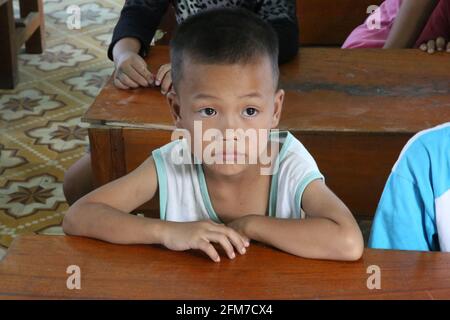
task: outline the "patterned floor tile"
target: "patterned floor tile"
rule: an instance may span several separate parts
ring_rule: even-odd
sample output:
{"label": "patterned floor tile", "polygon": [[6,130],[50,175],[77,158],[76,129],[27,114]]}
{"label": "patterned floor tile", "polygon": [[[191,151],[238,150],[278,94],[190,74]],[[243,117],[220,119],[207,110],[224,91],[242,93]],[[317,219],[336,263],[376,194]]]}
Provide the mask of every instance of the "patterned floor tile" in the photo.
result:
{"label": "patterned floor tile", "polygon": [[38,117],[43,116],[46,111],[64,107],[65,105],[63,101],[57,99],[56,95],[48,91],[36,88],[28,88],[9,94],[3,94],[0,98],[0,118],[5,121],[12,123],[11,122],[31,117]]}
{"label": "patterned floor tile", "polygon": [[40,55],[30,54],[24,54],[19,57],[25,67],[30,67],[29,71],[30,71],[37,75],[48,76],[48,72],[55,71],[66,71],[75,68],[83,67],[86,63],[91,62],[97,58],[96,54],[92,52],[93,50],[84,47],[78,43],[73,42],[71,43],[61,42],[49,46],[45,49],[44,53]]}
{"label": "patterned floor tile", "polygon": [[67,22],[74,22],[76,19],[70,19],[71,16],[79,15],[80,26],[80,31],[87,31],[88,29],[97,27],[113,21],[117,21],[119,14],[115,8],[108,3],[104,2],[96,2],[88,1],[84,2],[79,1],[76,5],[67,2],[61,10],[55,10],[48,14],[52,23],[59,27],[67,27]]}
{"label": "patterned floor tile", "polygon": [[88,68],[82,69],[78,69],[74,72],[53,78],[47,82],[57,92],[68,94],[72,98],[84,103],[89,106],[92,102],[92,99],[96,97],[99,92],[111,75],[114,69],[113,63],[108,60],[104,60],[94,64],[91,64]]}
{"label": "patterned floor tile", "polygon": [[[14,238],[21,234],[31,233],[54,234],[63,234],[61,225],[62,219],[68,207],[62,192],[64,174],[75,161],[85,154],[88,142],[86,127],[80,123],[80,119],[113,71],[113,63],[107,59],[106,52],[113,29],[124,2],[120,0],[92,1],[88,0],[76,0],[69,2],[61,0],[44,0],[46,47],[42,55],[26,54],[22,47],[19,57],[19,72],[20,82],[14,90],[0,90],[0,260]],[[69,5],[78,5],[81,11],[81,30],[68,29],[67,23]]]}

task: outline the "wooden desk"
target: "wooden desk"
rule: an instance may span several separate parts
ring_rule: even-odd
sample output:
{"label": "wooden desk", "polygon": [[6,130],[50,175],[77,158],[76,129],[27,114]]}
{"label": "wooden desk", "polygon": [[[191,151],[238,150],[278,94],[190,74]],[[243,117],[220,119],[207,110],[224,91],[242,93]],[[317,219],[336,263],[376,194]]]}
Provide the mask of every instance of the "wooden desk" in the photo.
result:
{"label": "wooden desk", "polygon": [[[156,299],[335,299],[450,299],[450,253],[426,253],[399,251],[366,250],[362,259],[356,262],[340,262],[309,260],[297,257],[257,244],[251,244],[246,255],[231,260],[224,258],[217,264],[209,260],[199,251],[174,252],[158,246],[120,246],[83,238],[60,236],[29,235],[16,238],[0,266],[0,299],[35,298],[113,298]],[[69,265],[78,265],[81,271],[81,290],[68,290],[66,286],[67,277],[66,270]],[[369,275],[366,269],[371,265],[378,265],[381,271],[381,290],[369,290],[366,285]]]}
{"label": "wooden desk", "polygon": [[[347,50],[324,48],[302,48],[298,58],[281,68],[281,86],[287,91],[280,129],[289,130],[301,140],[315,158],[329,185],[343,200],[355,214],[361,217],[373,215],[388,175],[402,148],[410,137],[419,131],[450,120],[450,60],[447,53],[428,55],[416,50]],[[89,131],[94,172],[97,186],[119,177],[136,168],[154,149],[170,141],[172,121],[166,101],[157,89],[141,89],[126,91],[116,89],[110,80],[82,119],[92,125]],[[167,47],[154,47],[149,58],[152,69],[168,61]],[[158,216],[158,198],[140,208],[153,216]]]}

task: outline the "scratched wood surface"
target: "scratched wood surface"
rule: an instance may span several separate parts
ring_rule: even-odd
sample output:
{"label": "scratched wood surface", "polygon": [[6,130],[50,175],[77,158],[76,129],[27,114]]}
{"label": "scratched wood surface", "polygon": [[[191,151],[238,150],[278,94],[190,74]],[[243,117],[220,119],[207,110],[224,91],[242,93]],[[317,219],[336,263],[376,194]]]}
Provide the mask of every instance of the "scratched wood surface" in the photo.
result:
{"label": "scratched wood surface", "polygon": [[[328,132],[413,133],[450,119],[450,58],[444,53],[429,56],[417,50],[389,50],[369,49],[347,50],[327,48],[303,48],[295,60],[281,67],[281,80],[280,87],[287,91],[280,128],[302,132]],[[110,80],[100,93],[95,102],[85,115],[83,120],[93,123],[117,122],[124,124],[133,124],[156,128],[171,128],[172,121],[165,98],[155,89],[143,88],[131,91],[117,90]],[[163,46],[153,48],[148,60],[152,70],[163,63],[168,62],[168,47]]]}
{"label": "scratched wood surface", "polygon": [[[0,266],[0,299],[35,298],[55,298],[168,299],[377,299],[450,299],[450,280],[448,271],[450,266],[450,254],[400,251],[366,250],[362,259],[356,262],[338,262],[302,259],[259,244],[251,244],[247,254],[232,260],[222,257],[222,262],[217,264],[209,260],[199,251],[174,252],[159,246],[147,246],[143,245],[129,246],[114,245],[86,238],[59,236],[28,235],[16,238]],[[69,265],[78,265],[81,271],[81,290],[68,290],[66,284],[68,275],[66,271]],[[368,266],[379,266],[381,273],[381,290],[367,289]]]}

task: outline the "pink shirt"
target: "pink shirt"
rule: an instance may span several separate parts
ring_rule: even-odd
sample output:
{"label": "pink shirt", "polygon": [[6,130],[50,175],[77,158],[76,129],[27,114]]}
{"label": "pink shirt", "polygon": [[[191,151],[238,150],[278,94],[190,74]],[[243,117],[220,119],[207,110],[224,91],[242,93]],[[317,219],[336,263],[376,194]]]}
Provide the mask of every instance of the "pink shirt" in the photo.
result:
{"label": "pink shirt", "polygon": [[[359,26],[352,32],[344,43],[342,48],[382,48],[387,39],[403,0],[385,0],[376,11],[371,14],[363,24]],[[379,28],[368,28],[372,25],[371,23],[378,17],[379,19]]]}
{"label": "pink shirt", "polygon": [[[363,24],[359,26],[352,32],[344,43],[342,48],[382,48],[386,41],[402,4],[403,0],[385,0],[376,11],[371,14]],[[423,43],[429,40],[435,39],[440,36],[450,40],[450,0],[440,0],[430,17],[420,36],[416,42],[415,47],[419,47]],[[373,22],[378,18],[379,22],[379,28],[374,28]]]}

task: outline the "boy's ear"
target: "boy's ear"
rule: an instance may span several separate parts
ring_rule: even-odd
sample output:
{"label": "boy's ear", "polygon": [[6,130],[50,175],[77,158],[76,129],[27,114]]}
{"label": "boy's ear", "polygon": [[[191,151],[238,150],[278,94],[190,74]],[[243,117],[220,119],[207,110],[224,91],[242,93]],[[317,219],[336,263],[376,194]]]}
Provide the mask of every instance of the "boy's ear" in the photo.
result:
{"label": "boy's ear", "polygon": [[167,101],[169,105],[172,117],[174,121],[175,126],[179,128],[181,119],[180,108],[179,100],[177,95],[172,89],[166,96]]}
{"label": "boy's ear", "polygon": [[284,90],[281,89],[276,92],[275,96],[274,105],[274,111],[272,121],[272,129],[277,128],[281,117],[281,115],[284,99],[285,94]]}

